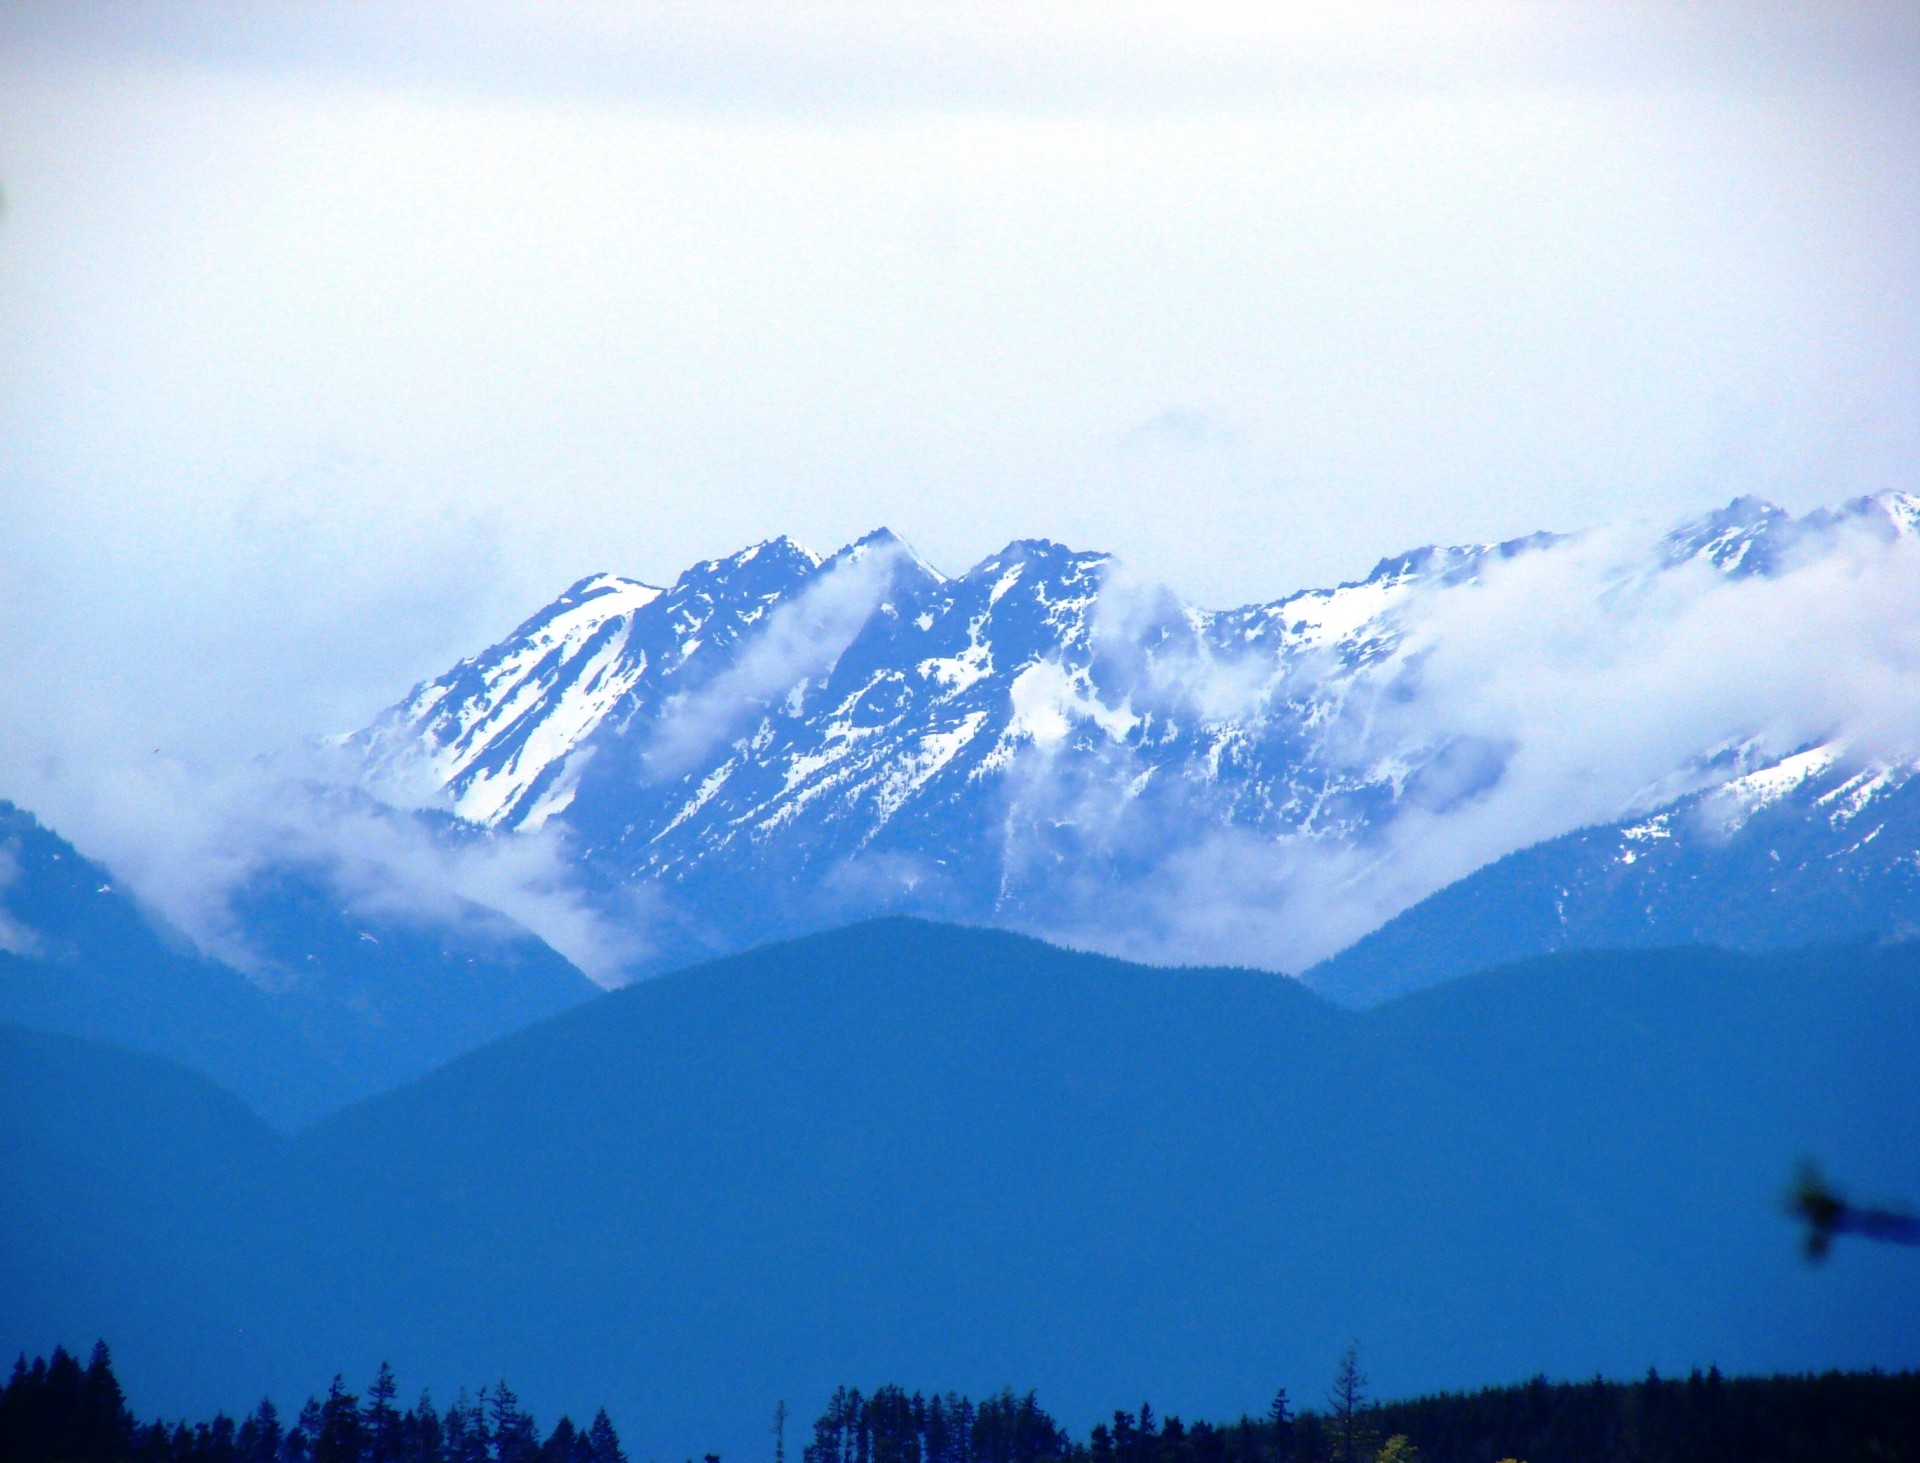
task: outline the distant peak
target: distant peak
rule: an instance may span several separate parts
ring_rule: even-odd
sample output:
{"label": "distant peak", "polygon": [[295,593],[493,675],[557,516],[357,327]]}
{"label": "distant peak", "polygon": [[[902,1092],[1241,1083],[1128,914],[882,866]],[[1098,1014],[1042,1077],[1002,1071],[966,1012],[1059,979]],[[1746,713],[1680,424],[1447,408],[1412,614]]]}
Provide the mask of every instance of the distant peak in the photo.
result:
{"label": "distant peak", "polygon": [[726,578],[743,569],[806,574],[818,568],[824,562],[821,557],[784,534],[757,543],[729,555],[700,561],[689,567],[676,583]]}
{"label": "distant peak", "polygon": [[1896,534],[1910,535],[1920,530],[1920,497],[1902,491],[1886,491],[1856,498],[1844,503],[1830,515],[1836,520],[1877,518],[1890,525]]}
{"label": "distant peak", "polygon": [[1080,551],[1058,541],[1042,537],[1015,539],[997,553],[968,570],[969,575],[989,574],[1028,563],[1081,565],[1107,563],[1115,557],[1111,553],[1096,551]]}
{"label": "distant peak", "polygon": [[567,587],[559,597],[557,603],[564,605],[574,605],[606,594],[632,590],[641,590],[660,593],[659,587],[634,579],[607,572],[588,574]]}
{"label": "distant peak", "polygon": [[827,563],[857,562],[874,553],[894,553],[913,566],[925,577],[936,583],[946,583],[946,576],[930,564],[907,542],[889,528],[882,526],[871,531],[831,556]]}
{"label": "distant peak", "polygon": [[1743,494],[1735,497],[1722,509],[1709,516],[1723,523],[1749,525],[1786,517],[1785,511],[1770,501],[1753,494]]}
{"label": "distant peak", "polygon": [[1753,494],[1737,495],[1726,506],[1686,522],[1665,537],[1665,558],[1670,565],[1699,558],[1725,573],[1738,576],[1768,572],[1774,562],[1783,536],[1791,533],[1793,518],[1778,506]]}
{"label": "distant peak", "polygon": [[1380,559],[1361,583],[1372,584],[1384,581],[1433,576],[1449,582],[1475,572],[1488,559],[1506,559],[1555,546],[1564,540],[1564,536],[1550,531],[1542,531],[1500,542],[1442,546],[1430,544]]}
{"label": "distant peak", "polygon": [[1015,539],[1001,551],[1001,557],[1053,557],[1070,556],[1075,553],[1070,547],[1058,541],[1043,537]]}
{"label": "distant peak", "polygon": [[800,544],[788,535],[782,534],[755,544],[721,560],[711,562],[731,565],[744,564],[764,558],[793,561],[803,563],[810,567],[818,567],[823,561],[822,556]]}

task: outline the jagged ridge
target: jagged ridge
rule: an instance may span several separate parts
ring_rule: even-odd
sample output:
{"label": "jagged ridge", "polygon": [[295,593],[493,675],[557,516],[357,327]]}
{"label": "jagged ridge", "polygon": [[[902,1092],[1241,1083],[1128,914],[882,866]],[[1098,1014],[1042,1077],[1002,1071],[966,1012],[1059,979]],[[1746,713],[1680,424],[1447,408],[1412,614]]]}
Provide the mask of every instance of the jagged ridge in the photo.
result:
{"label": "jagged ridge", "polygon": [[[399,802],[436,802],[473,823],[514,831],[562,819],[585,877],[608,899],[635,885],[667,896],[665,960],[885,910],[907,910],[1082,936],[1109,927],[1117,889],[1213,837],[1365,848],[1405,805],[1474,797],[1502,774],[1497,751],[1417,739],[1356,758],[1353,733],[1371,701],[1408,693],[1423,653],[1409,615],[1430,591],[1473,581],[1490,562],[1520,558],[1564,542],[1546,533],[1505,543],[1422,549],[1382,560],[1365,579],[1226,611],[1206,611],[1129,580],[1109,556],[1027,539],[948,579],[884,529],[824,559],[783,538],[692,567],[665,590],[604,573],[582,580],[502,642],[420,688],[353,739],[372,789]],[[1700,564],[1729,577],[1777,573],[1851,526],[1885,537],[1914,535],[1920,500],[1892,493],[1797,518],[1748,497],[1666,536],[1649,572]],[[1155,909],[1131,908],[1153,954]],[[1690,787],[1713,781],[1704,750]]]}

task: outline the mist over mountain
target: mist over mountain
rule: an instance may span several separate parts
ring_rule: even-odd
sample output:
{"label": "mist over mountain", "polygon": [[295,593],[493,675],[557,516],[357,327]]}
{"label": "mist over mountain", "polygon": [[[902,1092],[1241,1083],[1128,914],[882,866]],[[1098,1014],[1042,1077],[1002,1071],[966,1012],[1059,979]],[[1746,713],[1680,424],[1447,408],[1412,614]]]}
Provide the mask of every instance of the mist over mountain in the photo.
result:
{"label": "mist over mountain", "polygon": [[1429,897],[1304,976],[1311,984],[1336,998],[1365,1003],[1487,966],[1557,950],[1696,944],[1755,950],[1850,939],[1862,946],[1920,934],[1920,792],[1912,765],[1849,757],[1845,748],[1826,744],[1695,794],[1652,815],[1578,832],[1514,853]]}
{"label": "mist over mountain", "polygon": [[444,1061],[594,995],[598,988],[538,939],[490,910],[440,910],[436,918],[358,902],[327,867],[290,862],[264,866],[233,890],[225,907],[227,949],[246,951],[244,970],[212,957],[117,887],[112,874],[20,809],[0,801],[0,1018],[47,1030],[105,1040],[179,1061],[219,1083],[275,1122],[291,1127],[423,1074]]}
{"label": "mist over mountain", "polygon": [[[307,1095],[280,1096],[185,1035],[196,1023],[126,1017],[156,995],[109,999],[45,974],[81,905],[0,896],[16,967],[6,1009],[25,1019],[190,1060],[287,1119],[384,1087],[579,999],[600,985],[876,913],[904,912],[1010,928],[1132,957],[1298,970],[1342,999],[1369,1000],[1507,959],[1557,949],[1704,942],[1751,950],[1898,936],[1920,926],[1920,830],[1902,810],[1920,742],[1920,654],[1900,629],[1920,619],[1920,500],[1892,493],[1797,517],[1749,497],[1660,536],[1598,532],[1399,553],[1356,582],[1223,612],[1195,609],[1104,555],[1025,540],[950,578],[884,530],[824,559],[782,539],[692,567],[665,589],[605,574],[584,578],[498,643],[420,686],[366,728],[289,757],[136,787],[86,819],[118,924],[151,957],[78,960],[89,971],[141,969],[136,984],[274,1012],[257,1052],[292,1039],[311,1059],[259,1065]],[[9,834],[8,857],[51,868],[32,831]]]}
{"label": "mist over mountain", "polygon": [[[1797,517],[1749,497],[1659,537],[1604,532],[1415,551],[1382,560],[1364,580],[1226,611],[1196,610],[1104,555],[1024,540],[950,579],[883,530],[823,560],[783,538],[695,566],[664,590],[606,574],[582,580],[500,642],[412,692],[367,729],[335,743],[362,788],[397,805],[435,808],[494,833],[549,838],[601,919],[635,935],[628,974],[878,912],[903,911],[1005,926],[1143,959],[1241,961],[1295,971],[1333,954],[1422,898],[1517,850],[1591,826],[1649,817],[1821,744],[1847,769],[1904,768],[1920,747],[1920,657],[1893,628],[1920,611],[1920,500],[1892,493]],[[1770,923],[1759,943],[1778,945],[1900,927],[1893,916]]]}

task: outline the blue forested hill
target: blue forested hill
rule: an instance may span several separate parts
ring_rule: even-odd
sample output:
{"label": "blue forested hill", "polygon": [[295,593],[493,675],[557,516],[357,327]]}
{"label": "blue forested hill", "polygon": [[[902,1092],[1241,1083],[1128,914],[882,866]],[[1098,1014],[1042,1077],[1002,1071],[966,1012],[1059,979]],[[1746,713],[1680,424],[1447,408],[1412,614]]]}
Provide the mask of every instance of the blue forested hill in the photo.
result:
{"label": "blue forested hill", "polygon": [[[78,1046],[5,1092],[0,1131],[11,1152],[68,1110],[108,1138],[35,1147],[39,1185],[6,1181],[0,1347],[107,1334],[145,1411],[238,1407],[386,1357],[439,1392],[506,1374],[542,1416],[607,1402],[636,1458],[758,1454],[774,1400],[804,1408],[845,1380],[973,1390],[1032,1386],[1076,1430],[1142,1396],[1191,1418],[1257,1410],[1279,1382],[1312,1397],[1347,1340],[1358,1337],[1382,1392],[1708,1364],[1753,1372],[1920,1361],[1920,1270],[1910,1254],[1843,1245],[1824,1269],[1806,1267],[1778,1201],[1794,1163],[1810,1155],[1869,1196],[1920,1190],[1920,953],[1908,947],[1764,957],[1681,950],[1563,956],[1463,979],[1363,1014],[1338,1008],[1279,976],[1132,966],[998,933],[896,919],[777,945],[622,990],[521,1032],[283,1141],[235,1110],[210,1123],[203,1084]],[[99,1284],[22,1285],[50,1249],[70,1259],[98,1234]],[[115,1181],[116,1153],[138,1152],[131,1181]]]}
{"label": "blue forested hill", "polygon": [[348,1084],[338,1061],[279,1016],[270,998],[239,972],[198,955],[184,937],[157,927],[118,887],[112,874],[12,804],[0,802],[0,849],[9,876],[0,885],[0,1018],[47,1030],[100,1038],[177,1060],[217,1080],[278,1121],[291,1122],[325,1111],[343,1097]]}
{"label": "blue forested hill", "polygon": [[275,1122],[291,1127],[423,1073],[456,1055],[594,995],[598,988],[536,937],[489,911],[438,921],[350,907],[321,868],[285,862],[265,866],[230,895],[231,923],[264,970],[261,982],[204,955],[134,902],[105,867],[87,858],[25,811],[0,800],[0,1018],[40,1029],[107,1040],[177,1060],[223,1084]]}

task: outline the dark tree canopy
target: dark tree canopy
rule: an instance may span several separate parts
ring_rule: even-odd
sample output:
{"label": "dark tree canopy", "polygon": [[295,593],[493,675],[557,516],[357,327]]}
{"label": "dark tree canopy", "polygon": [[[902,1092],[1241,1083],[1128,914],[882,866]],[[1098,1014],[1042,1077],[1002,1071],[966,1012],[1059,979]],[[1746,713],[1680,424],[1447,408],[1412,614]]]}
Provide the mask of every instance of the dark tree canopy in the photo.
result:
{"label": "dark tree canopy", "polygon": [[18,1360],[0,1398],[0,1459],[7,1463],[629,1463],[604,1409],[583,1430],[563,1416],[543,1441],[533,1419],[504,1381],[484,1390],[471,1402],[463,1390],[442,1415],[427,1394],[404,1412],[396,1404],[398,1385],[391,1367],[383,1362],[361,1398],[337,1375],[323,1398],[309,1397],[288,1427],[271,1399],[237,1422],[221,1413],[202,1423],[138,1422],[128,1410],[105,1344],[99,1344],[85,1369],[62,1347],[48,1359]]}

